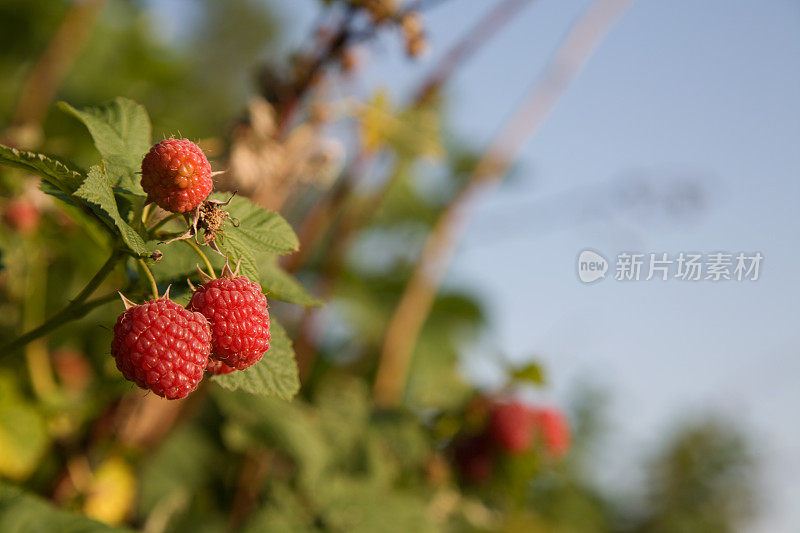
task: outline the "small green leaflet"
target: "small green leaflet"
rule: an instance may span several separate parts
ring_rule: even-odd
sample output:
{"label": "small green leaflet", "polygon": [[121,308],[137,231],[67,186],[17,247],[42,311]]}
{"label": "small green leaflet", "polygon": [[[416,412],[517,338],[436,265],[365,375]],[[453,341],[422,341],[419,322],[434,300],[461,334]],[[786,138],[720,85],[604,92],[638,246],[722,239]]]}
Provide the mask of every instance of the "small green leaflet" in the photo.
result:
{"label": "small green leaflet", "polygon": [[143,195],[137,174],[140,169],[142,159],[151,146],[151,123],[144,107],[131,100],[117,97],[113,102],[97,107],[89,107],[79,110],[64,102],[59,103],[60,108],[80,120],[88,129],[100,154],[105,161],[114,186],[119,186],[132,192]]}
{"label": "small green leaflet", "polygon": [[545,376],[542,367],[536,363],[531,363],[523,367],[515,369],[511,372],[511,376],[516,380],[521,381],[525,381],[539,385],[545,384]]}
{"label": "small green leaflet", "polygon": [[261,361],[242,371],[237,371],[230,374],[213,376],[212,380],[224,388],[232,390],[240,389],[246,392],[257,394],[275,396],[285,400],[290,400],[297,392],[300,386],[297,367],[291,342],[285,330],[276,322],[272,321],[270,329],[271,333],[270,348],[264,355]]}
{"label": "small green leaflet", "polygon": [[89,171],[86,178],[80,188],[75,192],[75,196],[83,199],[91,204],[96,214],[102,219],[118,230],[123,240],[131,250],[138,254],[147,253],[147,249],[142,238],[120,215],[114,194],[109,181],[104,171],[98,166],[92,166]]}
{"label": "small green leaflet", "polygon": [[14,149],[4,145],[0,145],[0,165],[18,168],[37,174],[45,181],[66,195],[71,195],[80,185],[83,179],[81,172],[43,154]]}

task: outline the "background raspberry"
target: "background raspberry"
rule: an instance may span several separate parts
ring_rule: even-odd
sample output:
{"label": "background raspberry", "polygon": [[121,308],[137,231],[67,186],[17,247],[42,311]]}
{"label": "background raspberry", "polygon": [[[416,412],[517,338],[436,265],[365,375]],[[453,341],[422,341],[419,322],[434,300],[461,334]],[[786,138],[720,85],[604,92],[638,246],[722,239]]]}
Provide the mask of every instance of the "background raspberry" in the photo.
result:
{"label": "background raspberry", "polygon": [[490,416],[489,431],[493,441],[503,449],[513,454],[523,453],[531,447],[533,440],[533,428],[531,414],[528,407],[518,402],[497,403],[493,408]]}

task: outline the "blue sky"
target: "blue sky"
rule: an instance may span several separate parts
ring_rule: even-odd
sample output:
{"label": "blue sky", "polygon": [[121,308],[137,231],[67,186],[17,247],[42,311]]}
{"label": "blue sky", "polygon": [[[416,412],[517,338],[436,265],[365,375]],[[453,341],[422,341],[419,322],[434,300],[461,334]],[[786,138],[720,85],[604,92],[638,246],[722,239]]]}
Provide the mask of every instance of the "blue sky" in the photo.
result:
{"label": "blue sky", "polygon": [[[602,453],[601,479],[637,479],[632,467],[677,420],[705,412],[721,413],[752,431],[764,469],[764,515],[752,531],[796,531],[800,516],[800,427],[797,423],[800,332],[799,234],[800,156],[800,4],[789,0],[750,1],[740,0],[638,0],[615,27],[522,154],[514,178],[482,204],[448,273],[449,284],[468,287],[485,296],[492,322],[487,344],[520,361],[534,354],[546,364],[553,385],[542,397],[562,402],[578,382],[598,383],[612,392],[609,409],[612,433]],[[448,122],[458,137],[480,147],[487,143],[536,78],[572,22],[591,2],[587,0],[540,0],[524,10],[506,30],[460,71],[449,88]],[[576,255],[588,247],[612,259],[619,252],[762,252],[761,278],[756,282],[614,282],[612,278],[587,286],[578,281],[575,268]],[[411,62],[400,55],[398,35],[386,35],[371,51],[365,73],[367,87],[389,86],[398,100],[404,99],[439,55],[488,9],[487,0],[451,0],[425,14],[434,54],[424,62]],[[608,210],[608,204],[631,176],[643,176],[655,190],[668,191],[683,180],[704,190],[702,210],[672,218],[652,209]],[[317,2],[270,2],[284,16],[286,50],[302,42],[315,18]]]}

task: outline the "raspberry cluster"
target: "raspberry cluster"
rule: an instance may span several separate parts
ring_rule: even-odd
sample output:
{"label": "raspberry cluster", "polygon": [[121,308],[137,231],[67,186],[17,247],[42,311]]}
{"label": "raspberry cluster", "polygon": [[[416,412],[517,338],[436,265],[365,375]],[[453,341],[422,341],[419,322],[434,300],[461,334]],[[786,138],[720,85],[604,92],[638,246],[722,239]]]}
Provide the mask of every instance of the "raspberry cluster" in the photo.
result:
{"label": "raspberry cluster", "polygon": [[[184,398],[198,386],[205,371],[215,375],[222,375],[247,368],[261,360],[269,348],[270,322],[266,298],[259,285],[231,270],[226,263],[220,279],[203,273],[204,283],[195,289],[188,307],[184,308],[169,300],[168,292],[162,297],[137,306],[122,296],[126,309],[119,317],[114,328],[111,353],[124,377],[142,388],[151,390],[158,395],[170,399]],[[206,199],[212,190],[211,167],[201,149],[190,140],[170,138],[155,144],[143,159],[141,184],[150,201],[169,211],[186,214],[191,212],[193,219],[190,230],[195,230],[207,218],[217,212],[218,206],[226,203]],[[196,234],[190,231],[180,238],[190,238]],[[219,231],[218,223],[211,232]]]}
{"label": "raspberry cluster", "polygon": [[125,299],[126,309],[119,317],[114,328],[111,353],[124,377],[142,388],[151,390],[158,395],[168,399],[184,398],[198,386],[205,371],[217,375],[244,369],[260,361],[269,347],[269,318],[266,299],[259,286],[243,276],[238,276],[225,266],[222,279],[208,278],[207,282],[196,289],[188,308],[182,307],[165,296],[137,306]]}
{"label": "raspberry cluster", "polygon": [[561,459],[568,453],[571,439],[568,421],[560,410],[550,407],[534,407],[517,401],[495,400],[489,407],[486,421],[479,432],[463,436],[455,441],[453,449],[453,457],[463,479],[470,483],[481,483],[487,481],[493,474],[496,460],[500,455],[520,456],[541,447],[546,455],[552,459]]}

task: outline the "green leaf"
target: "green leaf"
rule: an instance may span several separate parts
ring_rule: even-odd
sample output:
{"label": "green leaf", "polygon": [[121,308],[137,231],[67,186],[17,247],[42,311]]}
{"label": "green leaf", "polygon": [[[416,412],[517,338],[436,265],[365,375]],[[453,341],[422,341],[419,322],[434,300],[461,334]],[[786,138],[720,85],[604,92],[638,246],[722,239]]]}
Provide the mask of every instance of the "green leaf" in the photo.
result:
{"label": "green leaf", "polygon": [[14,149],[4,145],[0,145],[0,165],[23,169],[38,175],[46,182],[66,195],[72,194],[80,185],[84,176],[77,170],[60,161],[58,161],[43,154]]}
{"label": "green leaf", "polygon": [[269,298],[275,298],[280,300],[305,306],[317,306],[322,305],[322,301],[313,297],[301,284],[290,275],[279,267],[274,256],[257,261],[257,266],[261,274],[260,279],[262,287]]}
{"label": "green leaf", "polygon": [[260,274],[255,256],[245,240],[241,236],[238,232],[230,231],[226,231],[224,239],[224,251],[233,255],[233,262],[239,264],[239,272],[253,281],[260,282]]}
{"label": "green leaf", "polygon": [[304,489],[313,491],[325,477],[330,470],[331,450],[325,435],[321,430],[316,412],[302,401],[287,402],[274,398],[249,394],[243,391],[225,391],[221,389],[214,389],[213,394],[215,401],[227,418],[234,423],[240,425],[240,431],[248,434],[254,441],[273,449],[282,451],[292,458],[299,470],[299,485]]}
{"label": "green leaf", "polygon": [[[204,433],[194,426],[187,426],[171,434],[168,438],[146,462],[142,471],[139,503],[142,514],[148,515],[161,504],[166,501],[182,502],[188,506],[191,497],[198,494],[209,482],[218,471],[221,463],[214,458],[219,458],[221,453]],[[206,468],[197,468],[202,464]]]}
{"label": "green leaf", "polygon": [[275,396],[289,401],[299,390],[299,383],[298,372],[291,341],[283,328],[276,322],[272,320],[270,347],[260,362],[244,370],[225,375],[214,376],[212,379],[221,386],[230,390],[240,389],[255,394]]}
{"label": "green leaf", "polygon": [[427,503],[423,496],[402,490],[386,491],[378,491],[373,485],[359,480],[346,478],[333,478],[330,482],[321,488],[320,498],[324,500],[323,521],[336,531],[346,531],[350,533],[365,533],[379,531],[387,533],[421,532],[433,532],[438,530],[428,516]]}
{"label": "green leaf", "polygon": [[37,497],[25,493],[20,489],[0,482],[0,531],[7,532],[32,533],[44,533],[57,531],[75,533],[116,532],[131,531],[124,528],[114,527],[95,521],[75,513],[58,509]]}
{"label": "green leaf", "polygon": [[88,128],[96,147],[107,164],[113,183],[134,192],[142,193],[137,174],[144,156],[151,146],[151,124],[145,108],[133,101],[125,98],[118,98],[103,106],[85,108],[78,110],[64,102],[59,103],[60,108],[80,120]]}
{"label": "green leaf", "polygon": [[[260,252],[266,252],[280,254],[286,254],[297,250],[299,246],[299,240],[290,225],[278,214],[257,205],[247,199],[238,196],[233,198],[226,210],[230,213],[231,217],[238,222],[238,227],[230,225],[226,228],[225,233],[227,237],[231,237],[243,247],[249,249],[251,253]],[[223,201],[227,200],[226,195],[219,193],[214,193],[211,198]]]}
{"label": "green leaf", "polygon": [[539,385],[545,385],[545,378],[544,371],[540,365],[536,363],[532,363],[523,367],[516,369],[511,372],[511,377],[516,380],[521,381],[525,381]]}
{"label": "green leaf", "polygon": [[76,196],[85,200],[91,205],[99,217],[117,229],[122,238],[131,250],[138,254],[146,253],[147,249],[141,236],[121,217],[110,182],[105,172],[98,166],[93,166],[89,171],[83,183],[75,193]]}

